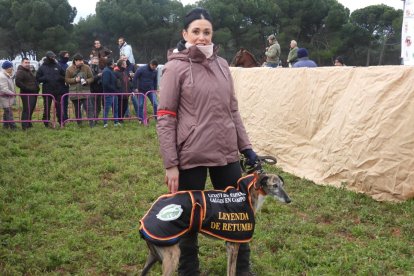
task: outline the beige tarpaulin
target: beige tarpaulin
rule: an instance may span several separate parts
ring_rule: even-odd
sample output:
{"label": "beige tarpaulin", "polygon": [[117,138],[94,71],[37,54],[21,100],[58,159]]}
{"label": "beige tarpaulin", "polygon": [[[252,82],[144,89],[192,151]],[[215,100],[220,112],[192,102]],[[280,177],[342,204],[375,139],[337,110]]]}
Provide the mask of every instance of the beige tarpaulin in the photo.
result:
{"label": "beige tarpaulin", "polygon": [[270,154],[278,157],[278,165],[286,171],[317,183],[338,186],[345,186],[349,189],[367,194],[377,200],[398,201],[414,198],[414,67],[394,66],[382,66],[380,67],[361,67],[281,68],[276,69],[264,68],[231,68],[242,117],[254,147],[260,154]]}

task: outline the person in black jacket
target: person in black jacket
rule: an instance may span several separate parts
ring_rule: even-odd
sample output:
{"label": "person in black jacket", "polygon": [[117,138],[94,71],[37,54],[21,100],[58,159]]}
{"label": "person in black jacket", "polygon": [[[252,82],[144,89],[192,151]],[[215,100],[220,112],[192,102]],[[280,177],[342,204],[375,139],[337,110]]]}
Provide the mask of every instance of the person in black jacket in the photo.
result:
{"label": "person in black jacket", "polygon": [[[149,91],[153,91],[157,90],[158,77],[158,73],[157,69],[158,65],[158,61],[154,59],[147,64],[138,68],[134,75],[133,82],[135,88],[135,92],[138,92],[144,94]],[[139,119],[142,120],[144,119],[143,108],[144,110],[144,98],[141,94],[138,97],[138,112],[136,111]],[[151,102],[153,107],[153,113],[156,118],[158,104],[157,101],[157,96],[155,92],[147,94],[147,96]],[[133,99],[134,108],[137,109],[136,98]]]}
{"label": "person in black jacket", "polygon": [[[127,70],[127,65],[126,60],[122,59],[118,60],[117,65],[114,69],[114,72],[117,79],[117,85],[118,91],[116,92],[123,93],[129,93],[132,91],[130,90],[131,84],[131,77],[128,71]],[[127,95],[121,95],[119,96],[118,97],[118,114],[119,122],[123,122],[122,118],[124,118],[128,108],[128,100],[129,96]]]}
{"label": "person in black jacket", "polygon": [[104,128],[108,128],[108,117],[109,111],[112,107],[112,111],[114,119],[114,126],[116,127],[120,126],[118,115],[118,98],[115,94],[117,93],[117,79],[113,71],[114,66],[113,61],[109,59],[102,73],[102,82],[103,92],[107,94],[104,96],[105,100],[104,115]]}
{"label": "person in black jacket", "polygon": [[21,96],[23,108],[21,117],[22,123],[22,129],[25,130],[32,127],[32,123],[30,122],[32,119],[32,115],[35,109],[37,101],[37,95],[39,92],[39,85],[36,78],[33,74],[30,69],[30,60],[27,58],[23,58],[17,70],[15,80],[16,84],[20,89],[20,94],[34,94],[34,96]]}
{"label": "person in black jacket", "polygon": [[[42,89],[42,94],[51,94],[55,98],[56,102],[55,108],[57,117],[60,124],[63,124],[61,113],[61,98],[63,94],[63,88],[65,84],[64,77],[65,79],[65,72],[57,62],[56,59],[56,55],[51,51],[46,52],[46,57],[43,63],[40,67],[36,74],[36,78],[38,82],[43,84]],[[44,96],[44,109],[43,118],[45,126],[48,127],[50,126],[50,112],[52,101],[51,97],[47,96]]]}
{"label": "person in black jacket", "polygon": [[[59,52],[58,64],[59,64],[65,72],[68,67],[68,63],[70,56],[69,52],[64,50],[63,50]],[[63,97],[63,122],[64,122],[69,118],[68,116],[69,96],[65,96],[67,97]],[[62,94],[70,93],[69,92],[69,85],[65,83],[62,90]]]}

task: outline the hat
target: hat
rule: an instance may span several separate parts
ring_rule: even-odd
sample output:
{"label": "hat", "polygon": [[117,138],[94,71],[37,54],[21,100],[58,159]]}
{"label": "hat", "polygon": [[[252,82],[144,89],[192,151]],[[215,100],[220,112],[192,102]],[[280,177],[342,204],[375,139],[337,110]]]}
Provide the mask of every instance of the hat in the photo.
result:
{"label": "hat", "polygon": [[307,52],[306,48],[299,48],[297,52],[297,57],[299,58],[308,57],[308,50]]}
{"label": "hat", "polygon": [[275,35],[271,34],[273,35],[269,35],[267,39],[272,41],[276,39]]}
{"label": "hat", "polygon": [[13,67],[13,66],[12,62],[11,62],[7,60],[2,63],[2,68],[5,69],[5,70],[10,68]]}
{"label": "hat", "polygon": [[193,9],[187,13],[184,19],[184,29],[187,29],[188,27],[193,21],[201,19],[204,19],[208,21],[212,24],[212,18],[208,11],[203,8],[198,7]]}
{"label": "hat", "polygon": [[81,54],[77,53],[73,56],[73,60],[83,60],[83,56]]}
{"label": "hat", "polygon": [[56,56],[54,52],[52,51],[47,51],[46,53],[46,57],[49,58],[55,58]]}

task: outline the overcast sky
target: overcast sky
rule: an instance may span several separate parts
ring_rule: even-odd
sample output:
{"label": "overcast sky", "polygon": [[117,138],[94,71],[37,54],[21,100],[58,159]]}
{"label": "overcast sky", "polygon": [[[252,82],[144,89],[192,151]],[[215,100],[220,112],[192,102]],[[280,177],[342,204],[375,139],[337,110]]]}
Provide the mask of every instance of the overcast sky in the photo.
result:
{"label": "overcast sky", "polygon": [[[357,9],[372,5],[379,4],[385,4],[389,6],[393,7],[397,9],[403,9],[403,0],[337,0],[346,7],[350,9],[351,12]],[[74,21],[77,22],[80,17],[86,18],[87,15],[95,13],[95,7],[97,0],[68,0],[69,4],[76,7],[78,12],[77,16]],[[194,3],[197,1],[191,0],[180,0],[184,4]]]}

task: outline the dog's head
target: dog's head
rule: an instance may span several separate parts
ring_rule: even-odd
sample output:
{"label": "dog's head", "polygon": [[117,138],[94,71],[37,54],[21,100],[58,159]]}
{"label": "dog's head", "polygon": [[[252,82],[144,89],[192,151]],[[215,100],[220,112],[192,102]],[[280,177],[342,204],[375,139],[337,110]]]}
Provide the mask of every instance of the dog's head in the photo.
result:
{"label": "dog's head", "polygon": [[285,192],[284,187],[284,181],[282,177],[278,175],[274,174],[261,173],[260,175],[259,173],[259,179],[257,183],[267,196],[268,195],[269,195],[275,198],[284,203],[289,203],[292,201],[291,200],[287,193]]}

